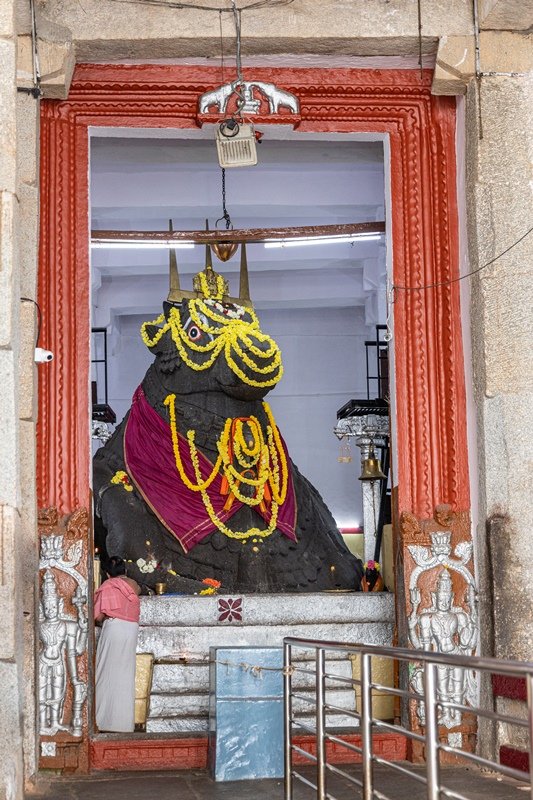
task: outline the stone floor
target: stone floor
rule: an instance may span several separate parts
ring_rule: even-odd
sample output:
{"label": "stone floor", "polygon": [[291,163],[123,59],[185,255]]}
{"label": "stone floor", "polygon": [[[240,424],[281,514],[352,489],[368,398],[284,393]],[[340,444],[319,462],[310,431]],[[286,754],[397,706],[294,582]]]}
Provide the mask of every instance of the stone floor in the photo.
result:
{"label": "stone floor", "polygon": [[[251,800],[284,800],[283,780],[268,780],[216,783],[203,771],[154,773],[141,772],[131,773],[95,773],[89,777],[64,779],[43,777],[36,790],[26,795],[27,800],[139,800]],[[484,774],[475,769],[448,767],[443,770],[442,778],[445,786],[460,793],[469,800],[525,800],[528,796],[526,785]],[[424,787],[414,779],[384,767],[375,767],[375,787],[392,800],[423,800],[426,796]],[[360,790],[334,774],[328,781],[328,793],[337,800],[360,800]],[[298,782],[295,786],[293,796],[294,800],[313,800],[315,792]],[[312,770],[304,769],[303,772],[310,781],[314,776]],[[350,772],[360,778],[360,771],[353,767]]]}

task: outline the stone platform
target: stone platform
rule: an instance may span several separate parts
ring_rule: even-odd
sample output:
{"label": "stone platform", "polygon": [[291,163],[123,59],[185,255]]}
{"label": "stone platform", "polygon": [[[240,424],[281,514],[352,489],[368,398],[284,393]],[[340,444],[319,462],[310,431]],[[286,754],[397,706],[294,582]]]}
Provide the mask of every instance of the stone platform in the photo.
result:
{"label": "stone platform", "polygon": [[[284,636],[289,636],[355,643],[391,645],[394,620],[394,595],[390,593],[348,593],[225,596],[158,596],[141,598],[141,611],[138,652],[153,652],[155,660],[147,729],[148,734],[206,735],[208,730],[209,678],[209,647],[282,647]],[[352,687],[340,687],[327,694],[331,703],[342,709],[354,710],[355,696]],[[351,661],[333,652],[328,660],[328,672],[351,677]],[[327,717],[329,727],[354,729],[354,720],[351,716],[339,714]],[[295,675],[294,686],[302,696],[313,694],[312,677]],[[295,700],[295,711],[299,717],[312,713],[312,707],[303,700],[300,708]],[[312,653],[301,651],[302,661],[312,657]]]}

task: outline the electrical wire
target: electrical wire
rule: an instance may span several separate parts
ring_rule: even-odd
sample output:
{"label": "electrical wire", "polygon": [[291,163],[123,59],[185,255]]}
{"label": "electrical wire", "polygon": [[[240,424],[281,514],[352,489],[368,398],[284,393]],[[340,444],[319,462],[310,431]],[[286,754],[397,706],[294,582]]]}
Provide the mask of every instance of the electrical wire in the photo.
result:
{"label": "electrical wire", "polygon": [[423,77],[423,52],[422,29],[422,19],[421,0],[417,0],[417,7],[418,29],[418,48],[419,52],[418,57],[418,62],[420,70],[420,76]]}
{"label": "electrical wire", "polygon": [[241,55],[241,23],[240,12],[237,8],[235,0],[231,0],[236,36],[236,63],[237,79],[242,86],[243,81]]}
{"label": "electrical wire", "polygon": [[35,0],[29,0],[31,23],[32,60],[32,82],[33,84],[31,88],[25,87],[17,87],[17,91],[21,93],[25,93],[33,96],[36,100],[40,99],[43,93],[41,87],[41,76],[37,40],[38,40],[36,20],[35,9]]}
{"label": "electrical wire", "polygon": [[41,309],[38,302],[31,298],[25,297],[20,297],[21,301],[31,302],[35,305],[37,312],[38,320],[37,325],[36,342],[35,347],[39,347],[39,343],[42,325],[42,314]]}
{"label": "electrical wire", "polygon": [[[142,4],[160,6],[179,10],[190,9],[205,11],[214,11],[222,13],[233,13],[233,8],[223,8],[203,5],[187,2],[178,2],[175,0],[111,0],[111,2],[136,4]],[[256,0],[237,9],[239,13],[243,11],[260,9],[266,7],[284,6],[292,4],[295,0]]]}
{"label": "electrical wire", "polygon": [[478,273],[487,268],[515,247],[533,232],[533,225],[531,228],[512,244],[500,253],[484,264],[468,273],[449,280],[421,286],[405,286],[393,284],[392,288],[394,290],[413,291],[422,291],[427,289],[445,286],[458,282]]}
{"label": "electrical wire", "polygon": [[221,83],[223,84],[225,83],[224,66],[224,53],[223,40],[222,17],[222,13],[223,12],[219,11],[219,25],[220,37],[221,73]]}

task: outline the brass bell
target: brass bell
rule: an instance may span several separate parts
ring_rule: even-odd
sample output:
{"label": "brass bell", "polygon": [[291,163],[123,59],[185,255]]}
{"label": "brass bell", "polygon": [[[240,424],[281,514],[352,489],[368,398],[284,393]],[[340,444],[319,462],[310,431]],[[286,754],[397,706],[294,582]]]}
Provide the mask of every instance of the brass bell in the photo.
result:
{"label": "brass bell", "polygon": [[229,260],[236,252],[238,248],[238,243],[232,242],[216,242],[211,245],[212,251],[220,261],[225,262]]}
{"label": "brass bell", "polygon": [[359,480],[364,481],[371,481],[383,479],[387,479],[381,468],[380,460],[376,458],[373,446],[370,446],[369,455],[362,463],[362,471]]}

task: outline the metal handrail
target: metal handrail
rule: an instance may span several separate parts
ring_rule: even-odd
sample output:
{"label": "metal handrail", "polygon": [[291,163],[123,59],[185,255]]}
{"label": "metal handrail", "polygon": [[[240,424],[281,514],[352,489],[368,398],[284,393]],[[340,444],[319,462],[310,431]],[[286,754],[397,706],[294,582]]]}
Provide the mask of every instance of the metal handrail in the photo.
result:
{"label": "metal handrail", "polygon": [[[410,649],[287,637],[284,641],[285,800],[292,800],[293,777],[314,789],[318,800],[335,800],[327,790],[327,773],[336,773],[360,788],[362,800],[377,800],[387,797],[374,787],[373,770],[374,764],[384,765],[410,776],[426,786],[427,800],[439,800],[443,797],[469,800],[466,796],[443,785],[441,781],[441,754],[452,754],[506,776],[529,783],[530,797],[533,800],[533,789],[530,775],[467,751],[439,742],[438,710],[445,707],[499,722],[529,728],[529,758],[533,766],[533,663],[415,650]],[[502,675],[525,677],[527,686],[527,720],[472,706],[439,697],[438,669],[444,666]],[[316,784],[293,770],[292,754],[302,750],[292,743],[293,725],[311,732],[309,728],[293,717],[292,699],[299,696],[292,692],[293,674],[302,671],[292,659],[292,650],[298,648],[315,651],[316,758]],[[373,751],[373,733],[379,729],[393,730],[412,740],[421,741],[425,746],[425,775],[413,772],[409,768],[377,756]],[[376,689],[401,698],[405,701],[423,701],[425,708],[425,722],[422,733],[375,719],[372,710],[372,692]],[[419,663],[423,669],[423,694],[387,687],[372,681],[372,658],[376,656],[402,662]],[[355,713],[327,703],[326,692],[332,688],[326,681],[335,679],[360,686],[361,696],[361,713]],[[360,719],[361,748],[326,731],[327,714],[331,711]],[[350,751],[362,754],[362,780],[328,763],[326,745],[328,741],[343,746]],[[326,656],[327,652],[341,652],[360,656],[360,678],[351,680],[326,672]]]}

